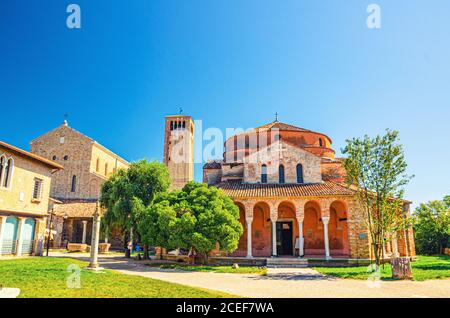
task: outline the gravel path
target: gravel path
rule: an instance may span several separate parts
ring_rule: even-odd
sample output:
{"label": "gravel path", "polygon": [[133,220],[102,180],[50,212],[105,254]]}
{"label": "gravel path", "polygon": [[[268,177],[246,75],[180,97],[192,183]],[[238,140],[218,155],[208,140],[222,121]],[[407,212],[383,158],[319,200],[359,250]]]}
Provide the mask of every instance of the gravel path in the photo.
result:
{"label": "gravel path", "polygon": [[[253,298],[277,298],[281,297],[294,298],[323,297],[368,297],[372,298],[411,297],[450,297],[450,280],[430,280],[421,282],[413,281],[387,281],[369,282],[364,280],[338,279],[324,276],[311,268],[287,269],[283,268],[275,269],[269,269],[266,277],[253,274],[235,274],[203,272],[194,272],[175,270],[166,270],[149,267],[120,257],[110,255],[100,257],[99,261],[102,267],[116,270],[125,274],[135,275],[177,283],[190,286],[210,289]],[[63,257],[87,258],[87,254],[75,254],[53,253],[52,256]]]}

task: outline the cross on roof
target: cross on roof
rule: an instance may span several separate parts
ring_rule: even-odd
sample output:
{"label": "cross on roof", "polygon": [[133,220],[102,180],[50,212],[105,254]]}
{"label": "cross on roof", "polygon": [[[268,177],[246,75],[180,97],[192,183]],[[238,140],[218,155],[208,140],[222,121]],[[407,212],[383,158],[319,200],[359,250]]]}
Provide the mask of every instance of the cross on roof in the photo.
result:
{"label": "cross on roof", "polygon": [[278,119],[278,112],[276,112],[275,115],[275,120],[277,123]]}

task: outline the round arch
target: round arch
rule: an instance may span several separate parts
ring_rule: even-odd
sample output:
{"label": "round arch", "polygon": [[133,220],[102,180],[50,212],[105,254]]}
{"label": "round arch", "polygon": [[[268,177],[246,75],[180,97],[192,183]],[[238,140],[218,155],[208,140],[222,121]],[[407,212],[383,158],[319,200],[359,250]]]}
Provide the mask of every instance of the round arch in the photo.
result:
{"label": "round arch", "polygon": [[347,219],[348,215],[347,211],[348,211],[346,203],[340,200],[336,200],[331,203],[330,208],[330,219],[328,227],[329,236],[330,252],[331,255],[340,256],[347,256],[350,254],[349,247],[349,241],[348,224]]}

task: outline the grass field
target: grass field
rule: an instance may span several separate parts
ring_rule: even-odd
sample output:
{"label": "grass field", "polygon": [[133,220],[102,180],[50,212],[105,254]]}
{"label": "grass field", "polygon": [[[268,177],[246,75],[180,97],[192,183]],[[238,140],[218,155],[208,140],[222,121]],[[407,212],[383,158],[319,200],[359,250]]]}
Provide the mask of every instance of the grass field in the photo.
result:
{"label": "grass field", "polygon": [[262,268],[251,266],[242,266],[234,270],[231,266],[217,266],[195,265],[179,264],[157,263],[151,263],[147,266],[155,267],[163,269],[174,269],[190,271],[210,272],[221,273],[231,273],[246,274],[250,274],[267,275],[267,268]]}
{"label": "grass field", "polygon": [[[67,298],[93,297],[108,298],[140,298],[144,297],[153,298],[198,298],[237,297],[229,294],[197,288],[131,275],[126,275],[110,270],[99,272],[88,271],[82,268],[87,266],[87,262],[66,258],[34,257],[30,258],[7,260],[0,260],[0,285],[4,287],[21,288],[20,297]],[[74,273],[67,270],[70,265],[80,268],[80,288],[67,288],[67,281],[74,277]]]}
{"label": "grass field", "polygon": [[[412,267],[414,280],[420,281],[432,279],[441,279],[450,278],[450,256],[446,255],[438,255],[434,256],[418,256],[416,261],[412,262]],[[367,279],[371,273],[368,270],[368,266],[360,266],[358,267],[315,267],[316,270],[323,274],[324,274],[340,278],[361,279]],[[386,280],[391,279],[392,275],[390,264],[387,264],[381,267],[381,278]]]}

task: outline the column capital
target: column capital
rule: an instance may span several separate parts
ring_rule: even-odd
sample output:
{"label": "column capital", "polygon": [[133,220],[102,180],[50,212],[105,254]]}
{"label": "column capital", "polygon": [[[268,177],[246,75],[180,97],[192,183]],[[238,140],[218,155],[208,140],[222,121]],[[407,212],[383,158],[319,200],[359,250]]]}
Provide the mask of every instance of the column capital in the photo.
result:
{"label": "column capital", "polygon": [[304,217],[302,214],[301,216],[297,215],[296,218],[299,223],[303,223],[304,219]]}
{"label": "column capital", "polygon": [[330,218],[329,216],[322,216],[321,219],[322,217],[322,221],[324,225],[328,225]]}
{"label": "column capital", "polygon": [[253,221],[253,216],[249,217],[247,217],[245,218],[247,223],[252,223]]}
{"label": "column capital", "polygon": [[87,224],[88,221],[86,220],[82,220],[83,225],[84,224]]}

